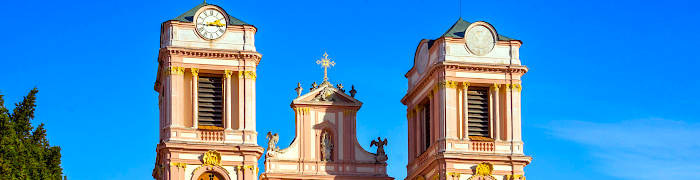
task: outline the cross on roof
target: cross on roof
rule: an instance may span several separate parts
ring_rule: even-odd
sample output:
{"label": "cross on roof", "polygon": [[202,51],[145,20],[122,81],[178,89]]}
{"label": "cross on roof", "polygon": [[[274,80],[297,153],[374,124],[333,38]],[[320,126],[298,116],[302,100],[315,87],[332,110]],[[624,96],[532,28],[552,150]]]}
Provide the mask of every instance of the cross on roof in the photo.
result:
{"label": "cross on roof", "polygon": [[327,52],[324,52],[324,58],[316,61],[316,63],[321,65],[324,69],[324,82],[326,82],[328,80],[327,71],[328,68],[335,65],[335,62],[330,60],[328,57],[328,56]]}

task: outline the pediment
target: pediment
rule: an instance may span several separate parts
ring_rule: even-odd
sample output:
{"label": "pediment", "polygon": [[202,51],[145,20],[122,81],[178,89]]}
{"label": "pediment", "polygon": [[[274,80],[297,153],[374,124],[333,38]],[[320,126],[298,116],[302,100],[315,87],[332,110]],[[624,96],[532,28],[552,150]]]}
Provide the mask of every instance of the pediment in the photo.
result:
{"label": "pediment", "polygon": [[305,94],[300,96],[293,100],[292,104],[320,105],[327,105],[350,106],[361,106],[362,104],[360,101],[347,94],[341,89],[339,89],[328,82],[323,83],[309,92]]}

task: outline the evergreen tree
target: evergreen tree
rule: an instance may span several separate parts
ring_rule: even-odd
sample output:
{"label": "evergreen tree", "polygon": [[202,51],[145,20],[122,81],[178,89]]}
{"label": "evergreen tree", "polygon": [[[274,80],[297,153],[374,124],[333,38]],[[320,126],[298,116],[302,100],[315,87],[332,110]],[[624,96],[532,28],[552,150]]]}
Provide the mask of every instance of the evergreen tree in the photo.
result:
{"label": "evergreen tree", "polygon": [[60,147],[56,146],[51,146],[46,138],[46,131],[42,122],[35,130],[30,121],[34,116],[36,97],[38,91],[35,87],[29,93],[21,102],[15,104],[15,107],[12,113],[4,106],[4,100],[2,94],[0,97],[0,179],[54,179],[59,180],[63,178],[61,163]]}

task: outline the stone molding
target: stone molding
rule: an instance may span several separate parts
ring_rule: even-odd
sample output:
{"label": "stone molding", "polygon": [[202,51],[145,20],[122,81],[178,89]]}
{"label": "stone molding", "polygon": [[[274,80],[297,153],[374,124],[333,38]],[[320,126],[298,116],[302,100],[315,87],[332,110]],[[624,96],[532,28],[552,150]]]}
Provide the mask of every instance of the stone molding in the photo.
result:
{"label": "stone molding", "polygon": [[226,51],[210,49],[191,49],[179,48],[168,47],[160,49],[162,54],[164,52],[170,55],[176,55],[193,57],[208,58],[216,58],[237,59],[241,59],[243,60],[250,59],[255,61],[256,65],[259,64],[262,55],[256,52],[250,51]]}
{"label": "stone molding", "polygon": [[242,79],[250,79],[254,80],[258,77],[257,76],[255,71],[238,71],[238,77]]}
{"label": "stone molding", "polygon": [[414,88],[408,90],[402,101],[405,105],[408,97],[415,97],[421,88],[417,87],[423,87],[430,82],[430,77],[437,72],[441,70],[465,70],[479,72],[486,72],[509,73],[520,73],[524,74],[528,71],[528,67],[519,65],[515,66],[494,65],[484,64],[464,64],[462,63],[458,64],[446,62],[441,63],[433,65],[430,69],[413,87]]}

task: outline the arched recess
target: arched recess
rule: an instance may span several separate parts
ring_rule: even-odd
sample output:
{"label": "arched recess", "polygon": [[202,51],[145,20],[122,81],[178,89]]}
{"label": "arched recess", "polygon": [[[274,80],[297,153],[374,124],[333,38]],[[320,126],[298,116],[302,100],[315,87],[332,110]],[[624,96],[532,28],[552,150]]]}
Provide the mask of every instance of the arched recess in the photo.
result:
{"label": "arched recess", "polygon": [[[323,128],[320,132],[318,137],[319,145],[319,158],[323,161],[325,161],[330,162],[335,161],[338,156],[337,151],[338,146],[335,133],[329,128]],[[324,156],[331,156],[326,159],[325,160]],[[330,148],[328,150],[324,149],[326,148]]]}
{"label": "arched recess", "polygon": [[322,145],[323,141],[323,134],[326,133],[329,137],[330,142],[332,145],[331,147],[330,160],[329,162],[335,161],[338,156],[337,152],[337,148],[340,146],[337,144],[339,136],[336,132],[337,132],[336,128],[336,124],[332,123],[329,121],[324,121],[321,123],[317,124],[312,127],[317,130],[315,131],[316,151],[317,151],[316,156],[319,160],[323,161],[323,154],[325,154],[324,149]]}
{"label": "arched recess", "polygon": [[[221,180],[231,180],[228,171],[223,168],[219,166],[202,166],[198,168],[193,172],[191,180],[199,180],[198,178],[206,173],[211,173],[217,175],[217,177]],[[208,179],[203,179],[206,180],[210,180]]]}

